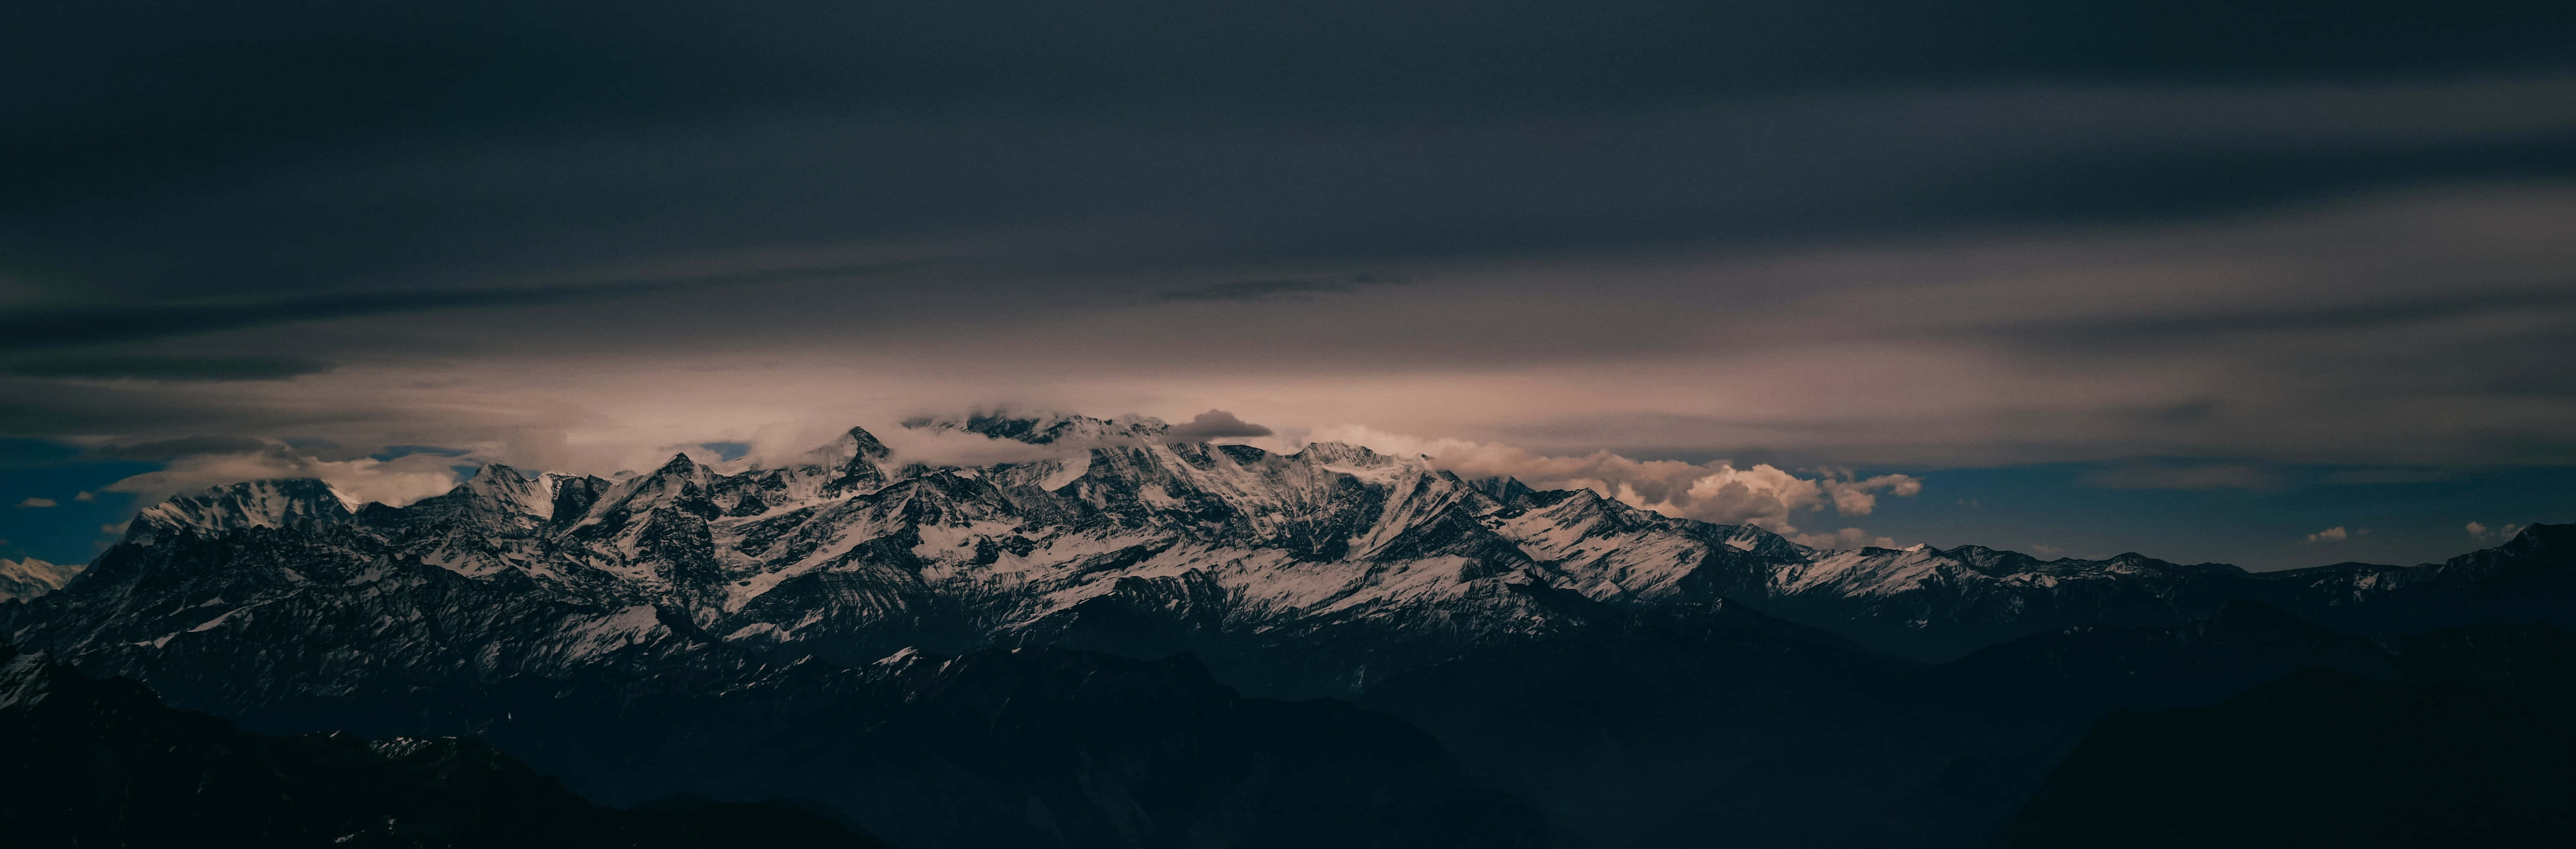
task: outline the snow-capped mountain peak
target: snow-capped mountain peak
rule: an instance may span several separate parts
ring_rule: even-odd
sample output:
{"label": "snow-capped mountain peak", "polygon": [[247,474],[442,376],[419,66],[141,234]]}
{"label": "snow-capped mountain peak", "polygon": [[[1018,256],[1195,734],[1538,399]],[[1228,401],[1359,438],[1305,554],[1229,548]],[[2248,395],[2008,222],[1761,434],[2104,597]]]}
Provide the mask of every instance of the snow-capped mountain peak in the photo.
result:
{"label": "snow-capped mountain peak", "polygon": [[0,603],[13,599],[30,599],[61,589],[85,569],[81,564],[56,564],[32,557],[15,560],[0,558]]}
{"label": "snow-capped mountain peak", "polygon": [[937,416],[909,419],[902,423],[905,428],[935,432],[960,432],[1039,445],[1062,445],[1079,446],[1123,442],[1139,442],[1159,439],[1171,429],[1168,423],[1156,418],[1129,415],[1113,419],[1102,419],[1061,412],[1023,414],[1008,412],[980,412],[959,416]]}
{"label": "snow-capped mountain peak", "polygon": [[141,511],[128,530],[127,541],[145,542],[167,533],[213,533],[242,528],[291,528],[307,530],[345,522],[357,505],[325,482],[314,479],[277,479],[243,482],[190,494],[181,494]]}

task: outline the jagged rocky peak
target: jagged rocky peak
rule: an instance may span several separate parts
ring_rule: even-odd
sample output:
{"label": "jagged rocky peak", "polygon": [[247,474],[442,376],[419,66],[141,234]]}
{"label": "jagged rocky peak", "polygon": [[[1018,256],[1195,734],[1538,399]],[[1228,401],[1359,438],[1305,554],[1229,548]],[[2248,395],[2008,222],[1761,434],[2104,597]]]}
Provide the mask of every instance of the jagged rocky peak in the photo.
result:
{"label": "jagged rocky peak", "polygon": [[668,482],[682,482],[704,486],[710,483],[715,475],[714,469],[691,459],[686,453],[676,453],[650,477]]}
{"label": "jagged rocky peak", "polygon": [[508,513],[523,514],[539,519],[552,518],[556,504],[558,488],[567,476],[547,475],[532,479],[505,464],[493,463],[482,467],[475,475],[450,494],[462,494],[476,506]]}
{"label": "jagged rocky peak", "polygon": [[1112,419],[1102,419],[1062,412],[1024,413],[1010,411],[973,412],[963,416],[936,416],[908,419],[901,424],[906,428],[936,432],[962,432],[1041,445],[1078,445],[1157,440],[1170,430],[1170,425],[1157,418],[1130,415]]}
{"label": "jagged rocky peak", "polygon": [[702,494],[713,481],[715,474],[711,468],[693,461],[684,453],[674,455],[671,459],[651,473],[632,478],[621,484],[625,491],[620,497],[630,502],[663,502]]}
{"label": "jagged rocky peak", "polygon": [[558,520],[585,515],[614,485],[612,481],[595,476],[582,476],[548,473],[543,477],[552,495],[551,517]]}
{"label": "jagged rocky peak", "polygon": [[1382,485],[1423,476],[1436,477],[1462,491],[1475,492],[1453,474],[1435,469],[1428,457],[1383,454],[1361,445],[1339,442],[1312,442],[1287,458],[1292,462],[1312,467],[1322,471],[1349,475],[1362,481]]}
{"label": "jagged rocky peak", "polygon": [[542,481],[531,479],[506,464],[492,463],[480,468],[475,475],[462,485],[468,491],[493,497],[501,497],[513,500],[525,500],[532,497],[552,494]]}
{"label": "jagged rocky peak", "polygon": [[814,464],[825,468],[847,470],[862,464],[873,466],[891,456],[891,449],[870,432],[861,427],[854,426],[827,444],[808,453],[808,458]]}
{"label": "jagged rocky peak", "polygon": [[798,465],[765,478],[776,482],[775,490],[768,493],[768,499],[841,495],[872,490],[883,486],[893,478],[885,464],[894,452],[873,434],[855,425],[829,443],[806,453]]}
{"label": "jagged rocky peak", "polygon": [[1392,455],[1382,455],[1364,446],[1341,442],[1314,442],[1308,444],[1294,456],[1316,461],[1364,466],[1381,466],[1402,460]]}
{"label": "jagged rocky peak", "polygon": [[2521,557],[2551,555],[2564,556],[2576,554],[2576,524],[2548,524],[2534,523],[2523,529],[2497,549],[2503,554]]}
{"label": "jagged rocky peak", "polygon": [[1478,478],[1466,481],[1468,485],[1501,502],[1508,503],[1522,496],[1536,491],[1514,477],[1503,476]]}
{"label": "jagged rocky peak", "polygon": [[618,482],[600,497],[578,524],[586,526],[605,523],[613,526],[622,524],[618,517],[652,514],[665,507],[702,517],[714,516],[720,509],[711,496],[718,474],[711,468],[692,460],[685,454],[675,454],[671,459],[651,473],[630,477]]}
{"label": "jagged rocky peak", "polygon": [[1569,515],[1587,515],[1604,514],[1621,516],[1638,515],[1661,515],[1647,513],[1589,488],[1562,489],[1521,493],[1511,502],[1524,509],[1561,511]]}
{"label": "jagged rocky peak", "polygon": [[1628,504],[1590,489],[1524,491],[1503,505],[1497,517],[1511,522],[1510,527],[1523,528],[1525,546],[1536,545],[1542,550],[1570,550],[1587,540],[1631,537],[1638,534],[1659,535],[1683,534],[1710,543],[1723,543],[1741,551],[1767,550],[1803,558],[1812,552],[1767,532],[1748,526],[1712,525],[1686,519],[1676,519]]}

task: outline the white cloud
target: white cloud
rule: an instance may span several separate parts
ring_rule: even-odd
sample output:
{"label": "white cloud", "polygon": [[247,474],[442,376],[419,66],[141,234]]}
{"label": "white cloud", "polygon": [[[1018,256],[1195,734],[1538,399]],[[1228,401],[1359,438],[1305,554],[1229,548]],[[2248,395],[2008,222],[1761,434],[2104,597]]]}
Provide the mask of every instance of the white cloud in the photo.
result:
{"label": "white cloud", "polygon": [[892,452],[891,461],[897,463],[922,463],[933,466],[980,466],[1001,463],[1020,463],[1046,459],[1059,459],[1087,451],[1093,444],[1063,445],[1038,445],[1010,439],[999,439],[967,431],[894,426],[867,428]]}
{"label": "white cloud", "polygon": [[172,460],[164,469],[125,478],[105,487],[103,491],[136,493],[138,506],[154,505],[174,495],[243,481],[292,478],[313,478],[323,480],[344,496],[358,503],[379,502],[398,507],[452,490],[460,479],[451,467],[468,460],[436,454],[410,454],[390,460],[367,458],[337,461],[320,460],[276,445],[265,451],[233,454],[196,455]]}
{"label": "white cloud", "polygon": [[[1580,457],[1550,457],[1512,446],[1448,438],[1429,439],[1353,425],[1339,425],[1308,432],[1309,441],[1338,441],[1364,445],[1380,452],[1431,457],[1435,465],[1467,478],[1512,477],[1538,489],[1589,489],[1637,507],[1669,515],[1724,524],[1749,524],[1789,536],[1800,533],[1791,516],[1830,509],[1847,516],[1869,515],[1875,509],[1879,492],[1908,498],[1921,492],[1921,480],[1900,473],[1863,478],[1843,469],[1813,470],[1814,477],[1803,477],[1763,463],[1740,469],[1723,461],[1699,465],[1669,460],[1636,460],[1604,450]],[[1812,537],[1841,543],[1846,532],[1863,545],[1885,540],[1864,538],[1856,528]]]}
{"label": "white cloud", "polygon": [[50,508],[58,506],[58,502],[52,499],[37,497],[29,497],[14,505],[20,508]]}
{"label": "white cloud", "polygon": [[1865,479],[1853,479],[1847,471],[1843,479],[1827,478],[1819,482],[1831,496],[1836,510],[1844,515],[1867,515],[1874,511],[1877,501],[1876,492],[1883,490],[1900,497],[1913,497],[1921,492],[1921,481],[1910,476],[1898,474],[1881,475]]}
{"label": "white cloud", "polygon": [[2511,540],[2525,527],[2523,525],[2511,523],[2504,524],[2499,528],[2492,528],[2480,522],[2472,521],[2466,524],[2466,532],[2473,540],[2482,541]]}
{"label": "white cloud", "polygon": [[87,491],[79,491],[73,498],[74,501],[81,502],[94,502],[96,499],[94,493]]}
{"label": "white cloud", "polygon": [[2309,534],[2305,537],[2305,541],[2310,544],[2332,544],[2344,542],[2353,535],[2343,526],[2336,526],[2320,532]]}

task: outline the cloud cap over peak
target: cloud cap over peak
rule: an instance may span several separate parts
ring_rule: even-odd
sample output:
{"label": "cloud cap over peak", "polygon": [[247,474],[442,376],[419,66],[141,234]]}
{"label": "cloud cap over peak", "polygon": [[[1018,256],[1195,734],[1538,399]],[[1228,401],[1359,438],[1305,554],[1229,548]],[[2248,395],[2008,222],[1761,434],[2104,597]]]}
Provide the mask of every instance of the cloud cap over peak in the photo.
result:
{"label": "cloud cap over peak", "polygon": [[1171,426],[1163,435],[1167,440],[1179,442],[1202,442],[1225,438],[1243,438],[1271,436],[1275,432],[1268,427],[1243,421],[1234,414],[1223,410],[1211,409],[1181,424]]}

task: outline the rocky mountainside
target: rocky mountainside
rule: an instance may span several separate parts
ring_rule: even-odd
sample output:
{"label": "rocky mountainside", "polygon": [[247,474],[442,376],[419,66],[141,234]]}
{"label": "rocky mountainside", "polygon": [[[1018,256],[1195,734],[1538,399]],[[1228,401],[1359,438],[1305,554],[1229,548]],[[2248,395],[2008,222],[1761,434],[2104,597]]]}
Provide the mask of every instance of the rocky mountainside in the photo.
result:
{"label": "rocky mountainside", "polygon": [[897,846],[1009,849],[1030,846],[1280,849],[1321,846],[1535,848],[1551,844],[1551,829],[1538,811],[1472,777],[1431,735],[1394,718],[1330,699],[1294,702],[1241,698],[1188,657],[1140,661],[1064,649],[996,647],[953,658],[907,653],[859,668],[835,668],[813,661],[781,667],[721,690],[638,695],[609,688],[577,688],[526,701],[480,736],[563,775],[594,798],[616,804],[678,792],[716,798],[807,797],[842,812]]}
{"label": "rocky mountainside", "polygon": [[2137,629],[2087,625],[2026,637],[1939,666],[1893,661],[1815,638],[1811,630],[1752,612],[1604,614],[1587,627],[1504,649],[1475,653],[1384,681],[1359,701],[1430,729],[1471,766],[1597,846],[1700,847],[1719,835],[1736,847],[1975,847],[1985,843],[2086,730],[2109,712],[2205,705],[2302,669],[2320,667],[2377,677],[2395,676],[2401,663],[2379,643],[2329,631],[2264,604],[2240,602],[2181,626]]}
{"label": "rocky mountainside", "polygon": [[882,845],[799,809],[756,804],[683,804],[645,813],[599,808],[486,745],[451,738],[366,740],[346,735],[271,737],[242,733],[219,719],[167,708],[134,681],[90,679],[40,653],[23,654],[0,644],[0,764],[0,830],[14,847],[215,845],[409,847],[708,847],[759,844],[858,848]]}
{"label": "rocky mountainside", "polygon": [[2392,681],[2321,668],[2306,669],[2211,706],[2113,716],[2096,727],[2054,771],[2004,834],[2005,847],[2247,847],[2288,845],[2541,847],[2576,844],[2576,785],[2566,768],[2576,744],[2564,720],[2576,702],[2576,638],[2549,627],[2488,626],[2429,634],[2409,641],[2401,655],[2406,674]]}

